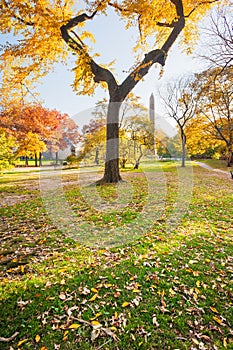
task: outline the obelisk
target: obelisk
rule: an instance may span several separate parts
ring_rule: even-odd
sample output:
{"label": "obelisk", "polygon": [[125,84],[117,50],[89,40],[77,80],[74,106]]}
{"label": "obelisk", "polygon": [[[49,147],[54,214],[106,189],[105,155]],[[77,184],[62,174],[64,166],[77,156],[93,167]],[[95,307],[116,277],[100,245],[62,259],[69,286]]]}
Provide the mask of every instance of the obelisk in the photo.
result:
{"label": "obelisk", "polygon": [[153,92],[150,97],[149,104],[149,117],[151,124],[151,131],[153,135],[153,145],[152,147],[153,151],[153,155],[156,156],[157,156],[156,146],[155,137],[155,110],[154,97]]}

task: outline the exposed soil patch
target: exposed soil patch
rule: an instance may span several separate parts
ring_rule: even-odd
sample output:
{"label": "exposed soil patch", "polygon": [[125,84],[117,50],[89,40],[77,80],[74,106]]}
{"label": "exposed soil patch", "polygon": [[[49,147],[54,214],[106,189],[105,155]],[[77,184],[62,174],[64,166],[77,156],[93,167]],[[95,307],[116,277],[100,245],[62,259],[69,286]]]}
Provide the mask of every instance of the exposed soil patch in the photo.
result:
{"label": "exposed soil patch", "polygon": [[1,195],[0,198],[0,208],[14,205],[20,203],[24,201],[30,200],[32,197],[32,195],[25,194],[17,195],[13,194],[9,194],[7,195]]}

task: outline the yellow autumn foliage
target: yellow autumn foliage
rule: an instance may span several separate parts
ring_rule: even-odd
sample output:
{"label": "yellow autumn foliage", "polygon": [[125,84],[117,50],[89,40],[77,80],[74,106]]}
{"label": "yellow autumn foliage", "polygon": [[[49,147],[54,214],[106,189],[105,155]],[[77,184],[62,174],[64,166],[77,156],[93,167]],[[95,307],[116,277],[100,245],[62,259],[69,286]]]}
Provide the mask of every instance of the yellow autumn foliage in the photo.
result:
{"label": "yellow autumn foliage", "polygon": [[[50,71],[56,62],[66,62],[69,56],[69,51],[61,36],[61,26],[67,24],[70,19],[82,13],[92,13],[96,10],[98,14],[108,14],[108,7],[113,7],[119,16],[125,23],[126,29],[135,26],[138,30],[138,39],[135,45],[135,50],[141,49],[145,54],[145,49],[161,48],[163,44],[174,28],[174,24],[180,19],[177,13],[177,6],[181,7],[186,22],[181,39],[181,43],[189,53],[198,37],[198,23],[213,5],[222,5],[227,4],[228,0],[213,1],[209,0],[172,0],[168,1],[162,0],[128,0],[112,2],[108,0],[100,1],[48,0],[34,0],[30,1],[10,0],[0,0],[1,17],[0,22],[1,33],[6,36],[1,47],[0,62],[0,69],[2,73],[2,85],[1,89],[2,103],[8,104],[11,99],[19,98],[20,94],[26,94],[29,88]],[[78,57],[74,71],[75,75],[73,86],[80,93],[90,95],[94,93],[97,84],[93,79],[93,74],[90,63],[90,50],[85,40],[95,42],[94,35],[85,29],[85,20],[73,29],[73,38],[79,42],[84,49],[76,52]]]}

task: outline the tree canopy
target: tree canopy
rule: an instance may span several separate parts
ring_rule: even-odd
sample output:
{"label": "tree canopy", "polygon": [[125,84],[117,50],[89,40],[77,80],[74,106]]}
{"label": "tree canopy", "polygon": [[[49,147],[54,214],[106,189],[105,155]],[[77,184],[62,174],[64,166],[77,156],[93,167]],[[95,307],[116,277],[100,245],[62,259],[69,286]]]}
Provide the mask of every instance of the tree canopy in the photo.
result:
{"label": "tree canopy", "polygon": [[[23,2],[16,0],[0,0],[1,16],[1,34],[13,34],[17,41],[7,42],[1,46],[0,66],[3,73],[3,84],[2,89],[3,97],[7,95],[7,91],[22,91],[26,93],[32,82],[40,78],[49,72],[54,63],[66,60],[69,52],[64,46],[64,42],[61,38],[60,29],[63,25],[63,37],[68,43],[70,47],[78,51],[77,65],[74,70],[75,74],[75,87],[83,93],[93,93],[97,82],[103,81],[109,84],[113,77],[109,70],[97,64],[89,54],[87,44],[83,44],[86,38],[94,40],[94,36],[85,29],[85,20],[93,19],[95,15],[106,14],[109,7],[112,7],[125,23],[126,29],[133,26],[138,27],[138,39],[135,45],[135,50],[141,50],[141,52],[150,52],[150,55],[145,57],[130,76],[127,81],[134,85],[143,72],[148,69],[157,55],[154,49],[161,48],[166,54],[177,35],[184,27],[181,43],[185,45],[188,51],[192,49],[194,43],[197,39],[197,30],[198,22],[206,13],[213,3],[226,4],[226,0],[218,1],[214,0],[198,1],[190,0],[150,1],[106,1],[86,1],[84,6],[83,2],[74,0],[64,1],[36,0]],[[164,61],[163,54],[158,61]],[[88,11],[92,15],[87,15],[84,11]],[[189,22],[186,26],[184,21]],[[72,34],[67,33],[72,30]],[[77,32],[73,31],[74,27]]]}

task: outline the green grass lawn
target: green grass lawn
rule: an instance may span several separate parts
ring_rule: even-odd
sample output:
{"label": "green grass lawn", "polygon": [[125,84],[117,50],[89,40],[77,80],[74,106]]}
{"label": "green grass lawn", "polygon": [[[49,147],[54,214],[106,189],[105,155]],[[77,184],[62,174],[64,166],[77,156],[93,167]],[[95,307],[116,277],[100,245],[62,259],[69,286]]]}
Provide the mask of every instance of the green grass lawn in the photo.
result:
{"label": "green grass lawn", "polygon": [[[192,184],[192,192],[185,214],[179,216],[179,190],[186,184],[178,184],[183,170],[174,162],[155,163],[146,162],[138,172],[123,172],[124,186],[131,185],[131,199],[118,209],[111,210],[111,206],[118,197],[118,189],[115,185],[101,186],[96,189],[100,201],[108,204],[110,209],[99,211],[90,199],[95,187],[91,186],[79,188],[76,173],[62,173],[63,196],[74,214],[76,226],[71,229],[77,231],[84,221],[88,228],[93,227],[98,232],[103,229],[110,234],[118,231],[123,243],[112,247],[96,247],[87,234],[87,244],[81,244],[81,239],[73,240],[67,232],[59,230],[45,209],[39,188],[39,180],[36,175],[29,179],[20,174],[14,176],[10,174],[0,178],[0,195],[2,200],[0,229],[1,233],[0,270],[1,282],[0,289],[0,349],[36,349],[40,350],[67,349],[172,349],[233,349],[233,205],[233,181],[224,174],[216,173],[194,166],[193,172],[186,170],[184,180]],[[147,226],[144,215],[140,233],[140,215],[144,212],[152,191],[158,195],[158,203],[152,202],[161,208],[153,222]],[[153,186],[148,188],[148,179],[154,171]],[[175,225],[171,226],[171,215],[179,217]],[[1,341],[14,335],[13,340]],[[4,202],[8,197],[12,199],[11,203]],[[125,242],[124,234],[130,238]]]}

